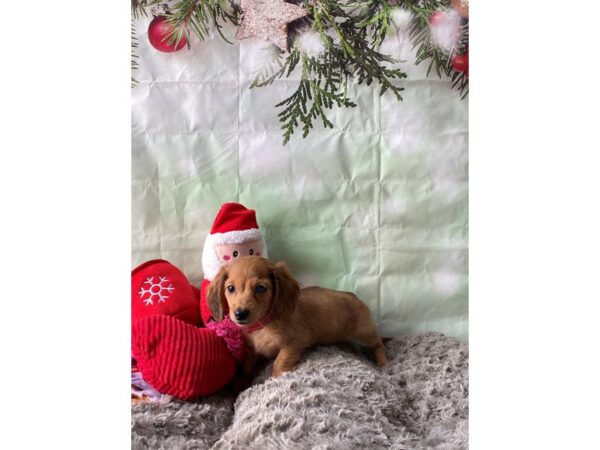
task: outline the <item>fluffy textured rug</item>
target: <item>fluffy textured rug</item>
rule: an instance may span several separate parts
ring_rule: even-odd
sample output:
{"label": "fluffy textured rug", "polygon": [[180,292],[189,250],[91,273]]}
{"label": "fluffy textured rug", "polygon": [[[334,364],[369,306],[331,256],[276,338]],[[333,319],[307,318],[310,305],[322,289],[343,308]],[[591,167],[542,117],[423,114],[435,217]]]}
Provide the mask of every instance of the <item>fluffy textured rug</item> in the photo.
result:
{"label": "fluffy textured rug", "polygon": [[286,449],[466,449],[468,445],[468,346],[436,332],[390,339],[385,345],[390,362],[383,370],[376,367],[367,353],[351,345],[319,347],[305,353],[296,370],[277,379],[269,378],[272,362],[261,369],[252,386],[237,397],[221,394],[193,402],[174,401],[167,404],[140,404],[132,407],[132,445],[134,449],[150,448],[155,449]]}

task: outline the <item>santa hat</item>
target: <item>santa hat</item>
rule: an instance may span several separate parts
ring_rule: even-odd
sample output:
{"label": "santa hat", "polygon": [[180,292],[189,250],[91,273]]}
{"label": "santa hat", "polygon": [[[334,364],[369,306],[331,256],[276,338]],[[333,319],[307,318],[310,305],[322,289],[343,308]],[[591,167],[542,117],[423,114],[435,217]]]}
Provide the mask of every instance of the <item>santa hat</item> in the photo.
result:
{"label": "santa hat", "polygon": [[221,267],[221,263],[215,250],[215,246],[227,244],[240,244],[252,241],[261,241],[263,249],[262,256],[268,257],[267,253],[266,244],[262,233],[258,226],[255,210],[248,209],[244,206],[238,203],[226,203],[221,206],[218,212],[209,235],[207,236],[203,250],[202,261],[204,276],[208,280],[212,280],[216,275]]}

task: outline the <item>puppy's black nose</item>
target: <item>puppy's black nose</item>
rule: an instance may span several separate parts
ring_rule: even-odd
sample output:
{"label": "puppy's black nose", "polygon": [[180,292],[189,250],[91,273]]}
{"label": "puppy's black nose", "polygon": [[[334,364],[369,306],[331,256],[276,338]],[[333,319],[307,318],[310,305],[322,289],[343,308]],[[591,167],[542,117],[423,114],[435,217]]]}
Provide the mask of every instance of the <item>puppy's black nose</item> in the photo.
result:
{"label": "puppy's black nose", "polygon": [[237,308],[234,313],[236,319],[239,320],[243,320],[247,319],[250,313],[250,310],[247,309]]}

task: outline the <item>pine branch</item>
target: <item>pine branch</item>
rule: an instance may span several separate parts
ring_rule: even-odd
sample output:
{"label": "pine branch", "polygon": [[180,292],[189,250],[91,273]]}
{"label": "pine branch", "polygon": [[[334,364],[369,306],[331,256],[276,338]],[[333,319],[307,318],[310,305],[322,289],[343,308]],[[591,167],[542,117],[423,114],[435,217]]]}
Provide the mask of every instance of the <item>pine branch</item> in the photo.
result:
{"label": "pine branch", "polygon": [[269,85],[277,79],[288,76],[299,66],[302,72],[299,84],[295,92],[274,106],[284,109],[277,114],[284,130],[284,145],[288,142],[297,127],[302,126],[303,137],[307,136],[315,121],[320,120],[324,127],[332,128],[333,124],[326,115],[326,111],[338,107],[355,107],[355,103],[347,97],[347,87],[350,79],[359,84],[371,85],[374,81],[380,84],[380,96],[389,90],[400,100],[403,88],[394,84],[394,80],[405,78],[406,74],[399,69],[394,69],[386,66],[397,62],[392,58],[376,50],[379,41],[384,39],[390,28],[390,9],[386,0],[374,0],[351,2],[345,5],[341,4],[334,0],[304,0],[304,6],[310,11],[311,30],[318,33],[324,43],[325,51],[320,57],[314,57],[303,53],[295,38],[292,50],[284,61],[278,60],[277,68],[270,74],[263,72],[252,83],[251,88]]}
{"label": "pine branch", "polygon": [[137,54],[137,48],[139,44],[134,23],[135,20],[143,16],[147,17],[147,9],[155,5],[159,4],[161,0],[131,0],[131,12],[132,16],[131,25],[131,73],[132,71],[131,80],[131,88],[135,87],[138,83],[134,76],[135,72],[139,66],[138,61],[139,57]]}
{"label": "pine branch", "polygon": [[[430,18],[433,13],[449,7],[450,0],[289,0],[302,5],[309,11],[309,16],[299,23],[310,26],[311,32],[318,32],[326,50],[319,56],[309,55],[300,48],[297,33],[291,31],[292,49],[285,59],[277,50],[274,62],[257,76],[249,88],[266,86],[283,77],[288,77],[298,68],[302,73],[296,91],[275,106],[281,109],[278,115],[284,134],[284,145],[288,142],[297,127],[302,127],[303,137],[308,135],[315,122],[320,120],[324,127],[334,127],[326,113],[336,107],[353,107],[357,105],[346,95],[349,82],[370,86],[374,82],[379,84],[380,96],[389,90],[401,102],[403,88],[396,83],[408,75],[394,65],[397,61],[377,49],[391,33],[392,14],[397,6],[404,6],[411,14],[408,34],[416,54],[415,65],[428,62],[427,75],[434,71],[440,77],[450,77],[452,88],[458,90],[464,99],[468,94],[468,79],[466,75],[453,69],[451,61],[454,54],[463,54],[468,46],[468,21],[460,27],[458,44],[449,51],[438,47],[432,40]],[[207,39],[212,26],[225,41],[231,43],[222,32],[223,24],[229,22],[238,25],[240,12],[233,0],[179,0],[164,13],[174,29],[168,38],[171,44],[177,44],[185,36],[189,45],[192,32],[201,40]],[[132,0],[132,18],[145,14],[148,7],[159,4],[162,0]],[[137,44],[135,33],[132,28],[132,71],[137,67],[135,51]]]}
{"label": "pine branch", "polygon": [[189,47],[190,37],[190,30],[201,40],[207,39],[211,25],[214,26],[222,39],[231,44],[233,43],[222,33],[223,24],[229,22],[237,26],[239,19],[239,9],[235,4],[227,0],[181,0],[172,6],[170,11],[166,12],[169,23],[174,27],[168,38],[170,43],[177,44],[185,35]]}
{"label": "pine branch", "polygon": [[[208,36],[210,28],[213,25],[223,40],[231,44],[222,32],[223,24],[229,21],[235,25],[238,25],[239,10],[237,5],[231,0],[181,0],[174,4],[171,10],[165,0],[131,0],[132,21],[131,58],[132,73],[137,69],[138,65],[136,52],[138,44],[137,37],[134,31],[134,20],[148,15],[148,10],[157,5],[165,5],[166,9],[164,13],[173,28],[172,32],[167,36],[167,43],[177,46],[182,38],[186,37],[188,48],[190,44],[190,30],[201,40],[205,40]],[[132,74],[132,87],[138,84]]]}
{"label": "pine branch", "polygon": [[439,48],[431,39],[431,29],[430,18],[433,13],[449,8],[449,0],[404,0],[403,4],[412,14],[409,30],[409,38],[412,43],[413,50],[417,49],[415,62],[416,66],[428,60],[427,77],[433,69],[439,78],[444,76],[452,79],[452,88],[456,88],[460,93],[463,100],[468,94],[468,79],[464,73],[454,70],[451,63],[452,57],[456,54],[463,54],[468,46],[468,37],[469,31],[468,22],[459,28],[459,36],[457,45],[449,51]]}
{"label": "pine branch", "polygon": [[[296,46],[286,61],[291,61],[278,72],[279,76],[286,71],[290,73],[299,62],[302,66],[302,76],[297,90],[289,97],[274,106],[284,108],[278,115],[284,131],[284,145],[288,142],[296,127],[302,124],[303,137],[307,136],[313,127],[313,121],[321,119],[324,127],[333,128],[333,123],[326,117],[325,110],[333,109],[334,105],[338,107],[353,107],[357,105],[347,98],[343,73],[337,65],[333,63],[336,57],[334,51],[328,50],[322,58],[310,57],[301,53]],[[271,83],[276,78],[272,77],[264,83]],[[339,89],[343,83],[344,89]]]}
{"label": "pine branch", "polygon": [[282,61],[280,50],[274,46],[270,46],[274,63],[264,69],[259,73],[250,86],[250,89],[257,87],[263,87],[272,84],[277,79],[285,75],[286,71],[289,75],[293,71],[299,61],[299,52],[292,51],[290,55]]}
{"label": "pine branch", "polygon": [[366,1],[359,1],[355,3],[358,6],[353,11],[354,14],[358,13],[361,18],[357,23],[357,27],[370,29],[370,40],[374,46],[379,46],[391,31],[391,17],[392,9],[387,0],[370,0]]}
{"label": "pine branch", "polygon": [[375,50],[390,30],[390,10],[387,0],[352,1],[347,4],[348,12],[334,0],[321,0],[313,4],[314,28],[318,31],[323,39],[331,44],[331,39],[327,33],[327,29],[333,29],[340,42],[340,50],[336,63],[344,68],[344,72],[347,77],[354,76],[359,84],[365,83],[370,86],[373,81],[379,82],[381,96],[388,90],[392,91],[398,100],[402,99],[400,92],[404,89],[394,85],[391,80],[405,78],[406,74],[399,69],[388,68],[385,64],[395,64],[394,59]]}
{"label": "pine branch", "polygon": [[143,16],[147,16],[147,9],[162,2],[163,2],[164,4],[165,0],[131,0],[132,19],[137,19]]}

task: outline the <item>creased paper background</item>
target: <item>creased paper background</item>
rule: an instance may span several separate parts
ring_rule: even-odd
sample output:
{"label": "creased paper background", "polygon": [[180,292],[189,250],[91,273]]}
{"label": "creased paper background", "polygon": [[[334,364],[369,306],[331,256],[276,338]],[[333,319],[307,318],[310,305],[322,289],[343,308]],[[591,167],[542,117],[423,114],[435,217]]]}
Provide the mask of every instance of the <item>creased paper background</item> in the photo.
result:
{"label": "creased paper background", "polygon": [[[248,90],[258,70],[264,67],[267,44],[258,40],[246,40],[230,45],[215,37],[206,42],[192,41],[192,49],[172,54],[160,54],[148,44],[146,32],[150,17],[135,21],[140,43],[138,50],[140,67],[134,74],[139,83],[132,91],[132,267],[148,259],[165,258],[179,267],[195,285],[202,280],[201,256],[203,245],[219,206],[225,201],[238,201],[256,210],[272,259],[285,261],[302,283],[353,291],[369,305],[380,332],[386,336],[434,330],[466,340],[468,332],[468,105],[447,81],[425,76],[426,65],[413,67],[414,58],[403,34],[383,44],[385,51],[408,62],[400,64],[408,74],[401,103],[389,93],[380,98],[377,87],[352,86],[348,92],[360,107],[330,113],[335,129],[316,127],[305,140],[298,131],[284,148],[274,104],[291,94],[296,83],[293,79],[281,80],[266,88]],[[233,39],[234,27],[226,27],[226,34]]]}

